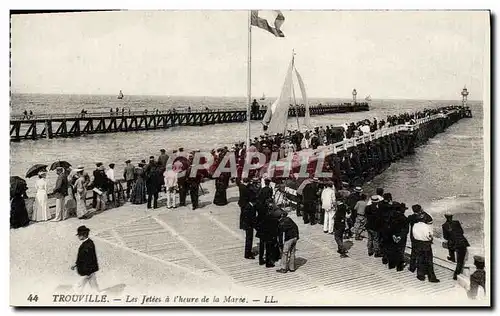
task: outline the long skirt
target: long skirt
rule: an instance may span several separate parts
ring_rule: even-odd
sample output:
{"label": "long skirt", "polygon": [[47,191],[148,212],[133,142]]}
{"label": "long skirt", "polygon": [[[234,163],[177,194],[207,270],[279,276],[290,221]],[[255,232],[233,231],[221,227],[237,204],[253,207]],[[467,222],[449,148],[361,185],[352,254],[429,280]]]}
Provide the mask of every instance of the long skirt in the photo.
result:
{"label": "long skirt", "polygon": [[77,217],[80,218],[84,216],[88,213],[86,205],[86,191],[81,192],[83,193],[76,193],[76,209]]}
{"label": "long skirt", "polygon": [[18,228],[22,227],[27,226],[30,222],[24,199],[22,196],[16,196],[11,199],[10,228]]}
{"label": "long skirt", "polygon": [[130,200],[132,204],[143,204],[147,202],[146,195],[146,187],[144,179],[140,178],[136,181],[136,182],[132,190],[131,196]]}
{"label": "long skirt", "polygon": [[46,221],[50,219],[50,214],[48,206],[48,201],[47,192],[44,190],[38,190],[36,196],[33,207],[32,220],[32,221],[37,222]]}
{"label": "long skirt", "polygon": [[63,216],[63,220],[69,217],[76,215],[77,207],[75,197],[74,199],[73,195],[68,195],[64,198],[64,202],[65,216]]}
{"label": "long skirt", "polygon": [[214,196],[214,200],[213,202],[214,204],[219,206],[223,206],[228,204],[227,197],[227,192],[225,187],[219,186],[216,185],[216,191]]}

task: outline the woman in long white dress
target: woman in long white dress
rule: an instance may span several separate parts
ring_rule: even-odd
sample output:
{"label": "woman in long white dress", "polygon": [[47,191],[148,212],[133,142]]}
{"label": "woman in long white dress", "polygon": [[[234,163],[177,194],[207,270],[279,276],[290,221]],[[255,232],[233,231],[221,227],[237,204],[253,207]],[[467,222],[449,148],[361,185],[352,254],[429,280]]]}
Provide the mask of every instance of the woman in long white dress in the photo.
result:
{"label": "woman in long white dress", "polygon": [[80,220],[86,218],[88,212],[86,206],[86,194],[87,196],[86,181],[85,176],[81,170],[77,172],[78,178],[75,183],[76,208],[77,216]]}
{"label": "woman in long white dress", "polygon": [[48,221],[50,218],[50,214],[48,206],[47,185],[46,176],[46,172],[40,172],[38,175],[39,179],[35,182],[35,187],[37,191],[36,196],[33,207],[32,221],[37,222]]}

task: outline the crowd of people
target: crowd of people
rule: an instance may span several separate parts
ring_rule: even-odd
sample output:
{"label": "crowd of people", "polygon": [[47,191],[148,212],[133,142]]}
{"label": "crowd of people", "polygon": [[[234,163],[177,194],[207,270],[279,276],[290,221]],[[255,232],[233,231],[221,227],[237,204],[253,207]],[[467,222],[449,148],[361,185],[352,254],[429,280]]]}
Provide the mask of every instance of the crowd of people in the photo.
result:
{"label": "crowd of people", "polygon": [[[178,170],[186,170],[188,174],[193,157],[196,151],[186,152],[181,148],[172,152],[172,156],[179,159],[180,166],[172,172],[167,166],[169,156],[163,148],[157,161],[152,155],[147,163],[144,159],[135,166],[128,160],[122,176],[126,183],[126,191],[123,192],[122,184],[115,175],[115,164],[109,164],[107,170],[101,162],[96,164],[92,179],[82,166],[72,169],[58,171],[58,180],[52,196],[56,197],[56,220],[64,219],[74,212],[80,219],[88,216],[85,211],[87,191],[93,190],[92,208],[101,211],[108,207],[119,206],[127,200],[134,204],[147,204],[148,208],[158,208],[158,195],[162,190],[167,196],[167,207],[172,208],[177,206],[175,195],[179,195],[179,206],[185,206],[187,194],[191,197],[193,209],[197,208],[201,182],[206,178],[210,178],[228,152],[234,154],[238,167],[238,177],[233,177],[228,173],[222,173],[215,179],[216,191],[214,205],[227,205],[226,191],[231,180],[240,182],[247,149],[244,142],[234,144],[233,148],[223,147],[212,150],[213,163],[210,170],[199,170],[196,177],[177,177]],[[436,109],[426,109],[412,113],[388,116],[386,120],[363,120],[340,127],[328,126],[321,126],[302,132],[297,130],[288,132],[287,136],[280,134],[266,134],[254,138],[251,144],[251,149],[263,153],[269,162],[273,153],[278,152],[278,159],[282,159],[295,152],[310,147],[314,149],[322,145],[327,145],[382,128],[399,124],[407,124],[416,119],[460,108],[455,105]],[[33,221],[47,220],[47,202],[44,197],[46,193],[45,175],[41,174],[36,185],[37,193],[35,201],[35,209],[41,209],[40,214],[33,212]],[[253,177],[252,172],[248,176]],[[64,174],[66,181],[62,179]]]}
{"label": "crowd of people", "polygon": [[[302,217],[305,225],[321,224],[324,233],[333,235],[340,258],[347,258],[349,251],[344,240],[353,238],[357,241],[367,238],[367,256],[381,259],[381,263],[397,271],[403,271],[406,264],[405,257],[408,235],[410,239],[411,251],[408,270],[416,275],[417,280],[435,283],[440,282],[434,271],[433,254],[433,218],[418,204],[412,205],[412,215],[404,215],[408,208],[405,203],[393,201],[392,194],[378,188],[375,194],[368,198],[361,187],[350,188],[349,184],[344,182],[341,188],[335,188],[332,181],[320,182],[317,178],[313,178],[303,187],[296,208],[297,216]],[[275,190],[270,188],[271,179],[266,179],[261,187],[261,179],[256,177],[250,180],[245,178],[239,185],[240,228],[246,232],[244,258],[255,259],[252,249],[254,232],[259,241],[259,264],[271,268],[281,259],[281,267],[276,271],[282,273],[296,271],[295,253],[299,232],[298,227],[285,211],[276,204]],[[452,278],[456,280],[463,271],[467,249],[469,245],[459,221],[453,220],[453,215],[447,211],[445,215],[446,221],[442,224],[443,237],[446,241],[449,253],[448,260],[457,264]],[[471,298],[475,298],[480,290],[484,292],[485,286],[484,257],[474,256],[475,271],[470,278],[470,289],[468,293]]]}
{"label": "crowd of people", "polygon": [[[235,144],[231,149],[224,147],[212,150],[213,164],[208,170],[198,170],[195,177],[179,176],[179,171],[185,171],[188,176],[196,151],[187,152],[182,148],[173,151],[170,157],[163,148],[158,158],[151,156],[148,163],[144,159],[135,166],[130,160],[125,161],[123,176],[126,187],[125,191],[117,177],[114,163],[109,164],[107,169],[101,162],[97,163],[91,178],[81,165],[76,168],[56,168],[58,177],[53,191],[49,195],[46,180],[46,172],[40,172],[35,185],[37,191],[32,216],[28,218],[24,201],[27,188],[20,186],[11,196],[11,228],[26,226],[31,221],[37,222],[51,220],[48,204],[48,197],[54,197],[56,201],[55,221],[64,220],[73,214],[82,220],[92,216],[89,205],[98,212],[110,207],[116,207],[127,201],[136,205],[147,204],[147,208],[158,208],[159,193],[164,192],[167,200],[166,207],[173,208],[186,205],[186,199],[189,192],[193,210],[199,207],[199,195],[203,179],[212,178],[213,172],[229,153],[233,153],[239,164],[244,161],[247,150],[244,142]],[[389,269],[403,270],[405,264],[404,255],[408,233],[413,247],[408,270],[417,273],[417,278],[423,281],[426,277],[431,282],[439,282],[433,270],[432,233],[432,218],[418,205],[412,205],[413,214],[405,217],[406,205],[392,200],[391,194],[378,189],[375,195],[368,197],[359,186],[351,189],[348,182],[337,188],[332,181],[320,182],[316,179],[309,179],[310,183],[305,185],[301,193],[297,215],[302,217],[305,224],[321,223],[324,233],[333,234],[340,257],[347,257],[349,252],[343,241],[347,238],[362,239],[367,238],[367,255],[382,259],[382,264],[387,264]],[[259,264],[274,267],[276,262],[281,261],[280,274],[296,270],[295,254],[299,231],[298,226],[275,202],[274,191],[270,187],[271,179],[265,179],[263,187],[257,171],[243,178],[239,169],[238,177],[232,178],[230,173],[224,172],[215,178],[215,193],[213,203],[219,206],[228,204],[226,191],[231,181],[236,181],[239,187],[240,227],[246,234],[244,258],[255,259],[252,249],[254,233],[259,240]],[[269,161],[272,152],[278,152],[279,159],[306,148],[313,149],[384,128],[400,124],[412,124],[417,119],[458,108],[451,106],[440,108],[389,116],[384,120],[364,120],[339,127],[329,126],[303,131],[289,131],[287,135],[280,134],[270,135],[266,134],[254,138],[251,145],[255,150],[264,154]],[[454,279],[462,272],[468,243],[458,222],[448,219],[443,228],[443,237],[449,240],[450,253],[449,260],[457,262]],[[87,191],[92,191],[93,196],[91,206],[87,202]],[[484,278],[479,281],[484,288]]]}

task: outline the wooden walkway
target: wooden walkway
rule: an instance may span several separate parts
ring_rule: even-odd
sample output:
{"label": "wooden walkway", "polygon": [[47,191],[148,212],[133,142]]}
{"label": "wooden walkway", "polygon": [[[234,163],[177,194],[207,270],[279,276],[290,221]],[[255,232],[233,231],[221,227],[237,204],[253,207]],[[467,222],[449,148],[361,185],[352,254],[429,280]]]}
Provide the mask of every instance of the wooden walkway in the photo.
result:
{"label": "wooden walkway", "polygon": [[[111,112],[91,113],[83,115],[79,113],[44,114],[28,116],[16,115],[10,117],[10,131],[11,141],[19,141],[29,139],[34,140],[44,138],[63,138],[76,137],[85,135],[162,129],[166,129],[177,126],[201,126],[217,124],[243,122],[247,121],[247,109],[232,109],[181,111],[183,112],[140,112],[122,113]],[[320,115],[364,111],[368,111],[370,106],[366,103],[359,103],[352,105],[348,104],[338,105],[310,106],[310,115]],[[290,117],[305,115],[305,107],[290,107],[289,112]],[[261,120],[267,111],[258,109],[250,114],[250,120]]]}
{"label": "wooden walkway", "polygon": [[[303,225],[302,220],[294,215],[290,215],[299,226],[301,238],[297,246],[297,260],[298,270],[294,273],[280,274],[275,271],[278,267],[268,268],[259,265],[257,260],[243,259],[244,237],[243,232],[238,229],[239,221],[239,207],[233,202],[223,207],[219,207],[212,205],[193,211],[187,208],[180,208],[173,210],[148,211],[147,215],[127,223],[104,228],[96,232],[97,239],[168,265],[172,265],[201,276],[222,278],[220,282],[230,282],[256,290],[264,290],[270,293],[283,292],[316,292],[355,293],[359,295],[433,295],[456,291],[456,282],[452,280],[452,273],[449,269],[435,265],[436,276],[442,280],[437,284],[419,281],[415,275],[406,270],[399,272],[388,270],[386,265],[381,264],[381,258],[367,257],[366,241],[346,241],[352,245],[348,258],[340,258],[332,235],[324,234],[320,226]],[[238,193],[234,186],[230,191],[234,201]],[[254,250],[257,251],[258,239],[254,239]],[[145,206],[129,206],[140,208]]]}

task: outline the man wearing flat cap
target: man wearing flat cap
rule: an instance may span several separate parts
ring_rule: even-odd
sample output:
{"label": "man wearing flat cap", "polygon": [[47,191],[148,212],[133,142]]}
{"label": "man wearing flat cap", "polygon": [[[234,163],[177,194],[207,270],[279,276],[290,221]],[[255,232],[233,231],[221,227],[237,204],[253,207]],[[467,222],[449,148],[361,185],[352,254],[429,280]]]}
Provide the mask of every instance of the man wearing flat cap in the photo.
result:
{"label": "man wearing flat cap", "polygon": [[409,268],[409,272],[415,272],[417,266],[418,242],[415,242],[415,238],[413,236],[413,226],[418,222],[432,221],[432,217],[422,209],[422,207],[418,204],[412,205],[413,214],[408,217],[408,222],[410,226],[409,229],[410,231],[411,249]]}
{"label": "man wearing flat cap", "polygon": [[160,170],[161,175],[162,174],[165,172],[169,157],[166,153],[166,151],[165,149],[161,149],[160,152],[160,154],[158,158],[158,162]]}
{"label": "man wearing flat cap", "polygon": [[442,226],[443,233],[443,237],[447,242],[447,246],[449,253],[447,259],[453,262],[457,262],[456,268],[454,272],[453,279],[457,281],[457,275],[462,273],[464,265],[467,249],[470,245],[468,241],[464,236],[464,232],[459,221],[453,219],[453,215],[449,212],[445,213],[446,222]]}
{"label": "man wearing flat cap", "polygon": [[474,265],[476,266],[476,270],[470,277],[470,287],[467,293],[469,298],[475,299],[486,294],[485,279],[486,279],[485,264],[485,258],[481,256],[474,256]]}
{"label": "man wearing flat cap", "polygon": [[421,281],[425,281],[425,276],[428,275],[428,281],[432,283],[437,283],[441,281],[437,278],[434,272],[433,265],[433,256],[432,245],[433,239],[432,222],[432,218],[428,217],[421,220],[414,224],[412,229],[412,233],[414,240],[413,244],[416,248],[417,266],[417,278]]}
{"label": "man wearing flat cap", "polygon": [[79,248],[77,258],[74,266],[71,267],[72,270],[76,269],[81,278],[74,287],[74,290],[81,294],[86,284],[88,283],[92,290],[100,292],[96,278],[95,274],[99,269],[97,257],[94,243],[89,237],[90,229],[85,226],[80,226],[77,230],[77,236],[82,243]]}

